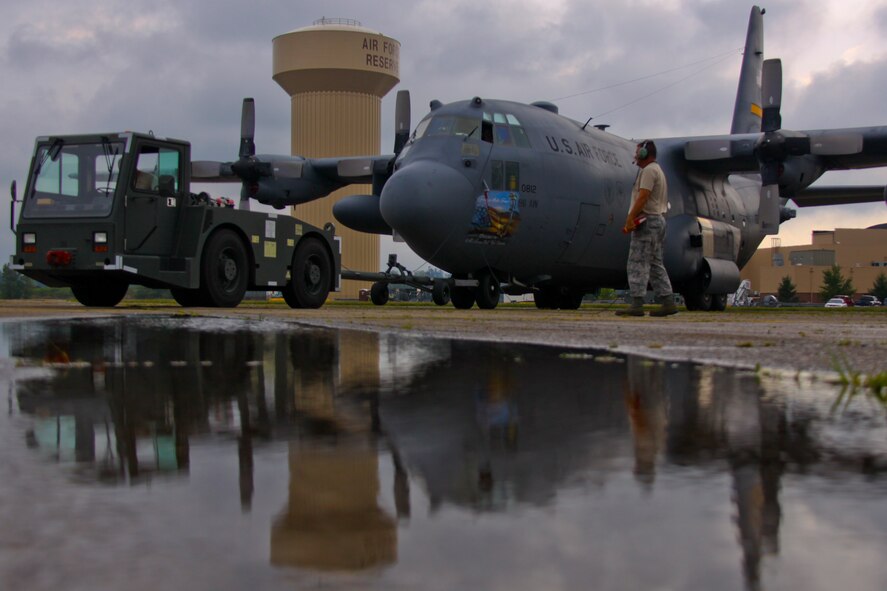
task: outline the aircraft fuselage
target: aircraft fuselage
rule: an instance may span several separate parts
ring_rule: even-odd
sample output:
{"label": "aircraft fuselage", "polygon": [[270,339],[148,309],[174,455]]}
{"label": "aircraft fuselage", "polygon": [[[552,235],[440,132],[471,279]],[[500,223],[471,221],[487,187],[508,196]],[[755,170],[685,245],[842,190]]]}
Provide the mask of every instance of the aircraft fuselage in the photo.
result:
{"label": "aircraft fuselage", "polygon": [[[622,233],[638,168],[633,161],[636,143],[561,116],[547,108],[505,101],[475,99],[438,107],[420,122],[413,137],[395,162],[395,170],[381,193],[381,213],[389,225],[423,258],[458,277],[470,277],[486,269],[502,280],[520,286],[554,285],[584,291],[605,287],[622,287],[627,283],[626,264],[630,237]],[[683,169],[681,154],[687,138],[656,141],[669,186],[668,227],[665,258],[668,271],[677,287],[697,280],[705,259],[729,261],[734,267],[744,265],[764,236],[757,211],[760,182],[754,178],[738,178],[734,188],[726,175],[691,173]]]}

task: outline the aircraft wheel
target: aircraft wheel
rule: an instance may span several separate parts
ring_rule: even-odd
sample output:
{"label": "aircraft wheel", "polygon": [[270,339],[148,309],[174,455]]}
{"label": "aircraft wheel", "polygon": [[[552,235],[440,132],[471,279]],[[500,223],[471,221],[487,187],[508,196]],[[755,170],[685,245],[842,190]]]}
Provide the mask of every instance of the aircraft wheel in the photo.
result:
{"label": "aircraft wheel", "polygon": [[727,294],[713,294],[711,297],[710,311],[725,311],[727,304]]}
{"label": "aircraft wheel", "polygon": [[374,282],[371,287],[370,295],[372,303],[378,306],[384,306],[389,300],[390,295],[387,282]]}
{"label": "aircraft wheel", "polygon": [[328,251],[318,239],[309,237],[304,239],[295,250],[291,267],[290,280],[282,287],[281,292],[285,301],[293,309],[309,308],[318,308],[322,306],[328,297],[331,287],[331,277],[332,263]]}
{"label": "aircraft wheel", "polygon": [[549,289],[543,288],[534,292],[534,303],[538,309],[553,309],[556,307],[555,300],[556,294]]}
{"label": "aircraft wheel", "polygon": [[105,281],[97,284],[86,286],[71,286],[71,289],[76,299],[83,305],[89,307],[114,307],[122,300],[128,289],[128,283],[116,281]]}
{"label": "aircraft wheel", "polygon": [[170,291],[173,298],[181,307],[193,307],[202,305],[199,289],[170,288]]}
{"label": "aircraft wheel", "polygon": [[501,286],[498,280],[492,272],[482,272],[478,280],[478,285],[475,295],[476,303],[480,309],[494,309],[498,304],[501,291]]}
{"label": "aircraft wheel", "polygon": [[451,300],[455,308],[460,309],[469,309],[475,304],[475,288],[467,287],[454,286],[451,292]]}
{"label": "aircraft wheel", "polygon": [[436,305],[441,306],[448,304],[451,298],[450,285],[449,281],[442,279],[433,279],[432,297],[433,301]]}
{"label": "aircraft wheel", "polygon": [[567,289],[565,292],[561,293],[559,298],[558,307],[565,310],[576,310],[580,308],[585,294],[583,292],[571,289]]}
{"label": "aircraft wheel", "polygon": [[712,294],[707,294],[695,292],[688,292],[683,294],[682,294],[685,300],[685,304],[688,311],[708,311],[712,309]]}
{"label": "aircraft wheel", "polygon": [[215,307],[235,307],[243,300],[249,281],[249,258],[242,240],[235,232],[229,229],[221,229],[211,235],[204,248],[201,264],[201,298],[205,305]]}

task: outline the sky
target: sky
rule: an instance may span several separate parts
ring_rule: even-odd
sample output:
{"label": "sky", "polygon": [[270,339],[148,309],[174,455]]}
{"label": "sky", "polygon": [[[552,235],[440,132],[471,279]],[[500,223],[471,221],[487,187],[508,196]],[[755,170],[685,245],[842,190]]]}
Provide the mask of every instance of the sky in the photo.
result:
{"label": "sky", "polygon": [[[357,19],[363,26],[400,40],[400,84],[382,100],[382,153],[392,152],[395,90],[410,89],[414,126],[427,111],[430,100],[449,102],[478,96],[528,102],[547,100],[557,103],[563,116],[610,125],[609,132],[632,139],[728,133],[751,3],[711,0],[452,0],[445,1],[243,0],[151,0],[34,0],[4,5],[0,35],[0,186],[5,192],[14,179],[23,189],[35,136],[53,134],[131,130],[190,140],[194,160],[236,160],[241,102],[246,95],[256,98],[256,140],[258,153],[289,154],[290,98],[271,78],[271,41],[275,36],[309,25],[321,17]],[[764,4],[765,56],[783,59],[782,127],[796,130],[887,125],[887,0],[775,0]],[[782,225],[779,236],[782,245],[809,244],[812,230],[866,227],[887,221],[887,205],[876,204],[798,209],[798,218]],[[887,185],[887,170],[828,172],[816,184]],[[5,263],[14,249],[8,207],[0,207],[0,257]],[[422,263],[398,246],[402,261],[413,269]],[[382,262],[394,246],[386,238],[382,246]]]}

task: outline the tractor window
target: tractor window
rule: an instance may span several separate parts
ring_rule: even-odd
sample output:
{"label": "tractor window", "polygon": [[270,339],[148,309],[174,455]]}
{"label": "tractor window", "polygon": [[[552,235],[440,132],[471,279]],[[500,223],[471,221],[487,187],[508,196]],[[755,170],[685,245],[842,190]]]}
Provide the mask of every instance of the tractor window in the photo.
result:
{"label": "tractor window", "polygon": [[109,215],[112,207],[120,159],[124,149],[123,141],[103,141],[92,143],[68,144],[59,139],[38,147],[34,158],[32,176],[23,207],[23,216],[32,218],[49,217],[88,217]]}
{"label": "tractor window", "polygon": [[137,191],[154,193],[167,192],[173,194],[178,194],[180,185],[180,158],[179,151],[170,148],[147,145],[142,145],[139,151],[138,157],[131,181],[131,188]]}

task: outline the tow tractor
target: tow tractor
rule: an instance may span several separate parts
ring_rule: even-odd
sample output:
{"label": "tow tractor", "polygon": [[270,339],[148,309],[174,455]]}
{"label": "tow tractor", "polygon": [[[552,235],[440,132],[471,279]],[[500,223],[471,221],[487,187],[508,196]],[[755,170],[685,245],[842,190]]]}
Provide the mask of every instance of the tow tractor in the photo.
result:
{"label": "tow tractor", "polygon": [[[248,290],[281,291],[285,300],[292,308],[317,308],[323,304],[331,290],[339,290],[340,252],[332,223],[321,229],[288,215],[234,209],[232,201],[191,192],[190,144],[186,141],[156,138],[151,134],[117,133],[38,137],[24,193],[20,202],[13,181],[10,224],[16,236],[16,248],[10,267],[50,287],[70,287],[77,300],[85,306],[114,306],[122,300],[131,284],[170,289],[174,299],[183,306],[237,307]],[[16,203],[21,205],[17,226],[13,228]]]}

